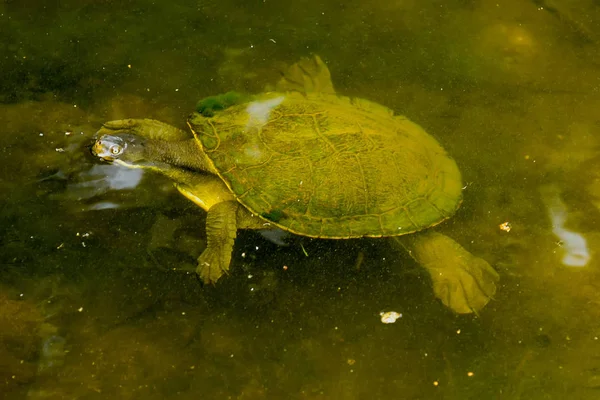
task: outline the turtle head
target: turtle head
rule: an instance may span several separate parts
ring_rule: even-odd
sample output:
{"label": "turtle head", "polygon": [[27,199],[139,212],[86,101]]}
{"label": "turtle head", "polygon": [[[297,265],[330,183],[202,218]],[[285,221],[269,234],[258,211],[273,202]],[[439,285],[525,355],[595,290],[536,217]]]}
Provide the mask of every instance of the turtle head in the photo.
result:
{"label": "turtle head", "polygon": [[116,135],[106,134],[96,140],[91,149],[92,154],[104,161],[112,162],[129,167],[135,167],[146,161],[144,155],[144,151],[146,139],[132,134],[120,134]]}

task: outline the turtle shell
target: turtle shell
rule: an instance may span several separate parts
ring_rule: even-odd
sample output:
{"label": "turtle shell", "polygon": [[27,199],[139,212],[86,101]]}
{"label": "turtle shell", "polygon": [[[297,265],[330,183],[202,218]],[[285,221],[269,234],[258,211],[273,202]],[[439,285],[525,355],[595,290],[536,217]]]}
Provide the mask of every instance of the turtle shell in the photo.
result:
{"label": "turtle shell", "polygon": [[320,93],[264,93],[250,102],[228,108],[209,118],[196,113],[190,117],[189,125],[220,176],[242,205],[271,224],[301,235],[324,238],[380,237],[402,235],[436,225],[454,214],[462,200],[461,174],[454,160],[450,158],[438,142],[418,125],[382,106],[367,100]]}

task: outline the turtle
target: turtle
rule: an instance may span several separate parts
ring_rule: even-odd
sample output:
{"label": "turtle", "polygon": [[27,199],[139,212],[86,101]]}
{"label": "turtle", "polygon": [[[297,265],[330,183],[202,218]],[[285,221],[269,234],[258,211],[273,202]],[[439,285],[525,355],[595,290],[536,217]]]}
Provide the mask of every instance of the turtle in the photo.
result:
{"label": "turtle", "polygon": [[463,188],[461,174],[457,165],[435,138],[404,116],[396,115],[387,107],[362,98],[342,96],[335,92],[329,69],[319,56],[313,55],[293,64],[283,75],[273,90],[253,95],[231,92],[202,99],[187,120],[190,133],[154,119],[127,119],[105,122],[96,134],[92,152],[99,159],[128,167],[152,169],[172,179],[181,193],[206,211],[206,248],[199,257],[196,272],[205,283],[214,283],[229,270],[237,229],[263,230],[277,228],[302,236],[327,239],[372,238],[393,237],[430,274],[435,295],[449,308],[459,314],[479,312],[495,294],[499,275],[487,261],[473,255],[452,239],[431,228],[451,217],[461,205]]}

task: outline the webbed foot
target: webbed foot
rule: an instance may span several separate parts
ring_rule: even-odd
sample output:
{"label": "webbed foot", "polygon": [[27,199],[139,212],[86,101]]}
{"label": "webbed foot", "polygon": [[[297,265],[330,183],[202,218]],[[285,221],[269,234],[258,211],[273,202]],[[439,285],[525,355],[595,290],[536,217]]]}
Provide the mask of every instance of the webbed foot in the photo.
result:
{"label": "webbed foot", "polygon": [[225,253],[216,248],[207,248],[198,259],[198,264],[196,272],[202,281],[206,284],[215,284],[222,275],[228,272],[231,257],[231,253]]}
{"label": "webbed foot", "polygon": [[449,237],[435,232],[423,232],[403,238],[401,242],[415,259],[429,271],[432,280],[434,293],[444,304],[455,312],[460,314],[475,313],[482,309],[495,295],[499,275],[486,261],[473,255]]}
{"label": "webbed foot", "polygon": [[493,297],[496,291],[496,284],[499,279],[499,275],[486,261],[469,253],[461,247],[460,252],[444,260],[441,266],[426,265],[432,279],[434,294],[448,307],[457,313],[464,314],[476,312],[482,309]]}

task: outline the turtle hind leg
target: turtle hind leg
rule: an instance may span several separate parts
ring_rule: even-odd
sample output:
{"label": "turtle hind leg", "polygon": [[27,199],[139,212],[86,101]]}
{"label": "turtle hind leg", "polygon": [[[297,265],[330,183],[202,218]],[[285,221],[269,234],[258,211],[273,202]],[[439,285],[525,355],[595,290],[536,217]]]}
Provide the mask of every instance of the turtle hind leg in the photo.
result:
{"label": "turtle hind leg", "polygon": [[327,66],[318,55],[303,58],[291,66],[289,68],[277,84],[275,89],[279,92],[283,92],[296,91],[302,93],[314,93],[335,94],[335,92],[331,78],[330,72]]}
{"label": "turtle hind leg", "polygon": [[406,248],[414,259],[429,272],[432,280],[434,293],[444,304],[455,312],[461,314],[476,313],[484,307],[493,297],[496,291],[496,284],[499,279],[498,273],[484,260],[473,255],[466,250],[452,239],[439,233],[427,231],[395,238],[401,245]]}
{"label": "turtle hind leg", "polygon": [[207,97],[199,101],[196,106],[196,111],[206,117],[212,117],[217,112],[228,108],[235,105],[247,102],[252,97],[241,93],[233,91],[228,92],[223,94]]}

